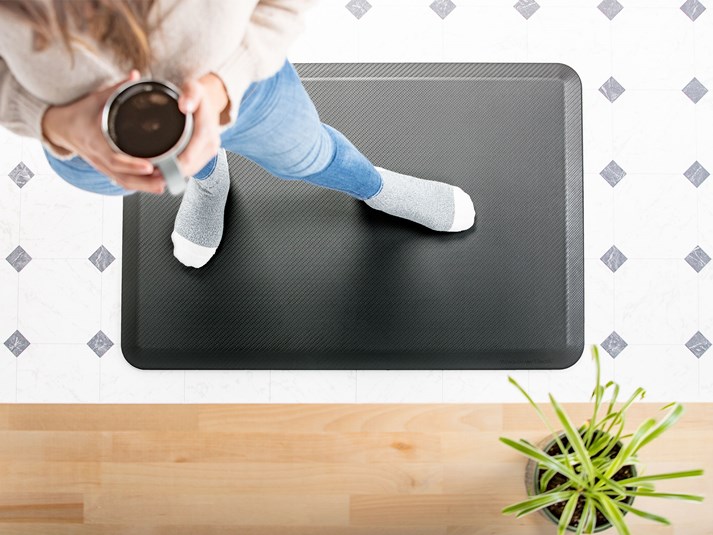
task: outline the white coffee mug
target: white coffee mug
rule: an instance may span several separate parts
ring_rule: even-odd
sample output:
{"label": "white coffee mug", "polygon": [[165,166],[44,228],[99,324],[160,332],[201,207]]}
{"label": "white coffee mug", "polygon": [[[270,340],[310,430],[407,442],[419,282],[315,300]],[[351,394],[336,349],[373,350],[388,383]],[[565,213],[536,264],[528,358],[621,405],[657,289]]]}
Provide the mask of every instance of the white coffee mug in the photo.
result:
{"label": "white coffee mug", "polygon": [[145,77],[135,81],[129,81],[117,88],[108,99],[103,107],[101,126],[105,138],[114,151],[134,157],[145,158],[160,169],[166,182],[168,191],[173,195],[180,195],[185,189],[188,178],[182,172],[177,158],[189,143],[193,130],[193,117],[192,113],[184,114],[178,107],[179,89],[169,81]]}

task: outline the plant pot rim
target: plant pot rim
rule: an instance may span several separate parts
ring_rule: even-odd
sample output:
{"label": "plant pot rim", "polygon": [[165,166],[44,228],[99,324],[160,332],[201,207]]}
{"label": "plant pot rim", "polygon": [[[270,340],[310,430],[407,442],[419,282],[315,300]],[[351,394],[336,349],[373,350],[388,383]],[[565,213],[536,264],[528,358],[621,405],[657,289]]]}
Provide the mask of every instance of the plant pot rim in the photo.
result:
{"label": "plant pot rim", "polygon": [[[525,482],[528,496],[539,494],[538,492],[530,492],[534,489],[533,485],[539,481],[539,474],[540,464],[530,458],[527,465]],[[563,429],[544,438],[536,445],[546,452],[550,447],[556,443],[555,435],[561,439],[567,436]],[[558,525],[560,518],[556,516],[550,511],[548,506],[537,511],[543,516],[556,525]],[[603,532],[613,526],[609,521],[594,528],[593,533]],[[635,464],[623,465],[630,466],[634,476],[638,475]],[[567,531],[576,532],[577,529],[569,524],[566,529]],[[623,448],[622,440],[618,440],[616,444]],[[636,499],[632,496],[631,501],[627,502],[630,506]],[[627,511],[623,511],[623,515],[627,515]]]}

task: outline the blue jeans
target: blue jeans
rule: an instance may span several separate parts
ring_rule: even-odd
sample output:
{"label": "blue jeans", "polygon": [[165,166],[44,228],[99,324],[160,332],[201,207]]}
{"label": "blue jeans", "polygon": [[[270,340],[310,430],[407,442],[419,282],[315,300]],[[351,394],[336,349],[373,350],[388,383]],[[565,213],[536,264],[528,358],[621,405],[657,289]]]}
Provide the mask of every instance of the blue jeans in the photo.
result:
{"label": "blue jeans", "polygon": [[[364,155],[339,131],[320,121],[317,111],[292,64],[286,59],[284,65],[272,77],[252,83],[246,90],[242,98],[236,122],[221,134],[221,146],[254,162],[278,178],[303,180],[316,185],[344,192],[360,200],[369,198],[381,191],[382,181],[380,174]],[[111,183],[107,176],[98,171],[79,156],[66,160],[59,160],[43,149],[50,165],[61,178],[80,189],[105,195],[129,195],[137,192]],[[217,154],[193,177],[198,180],[207,178],[216,167]]]}

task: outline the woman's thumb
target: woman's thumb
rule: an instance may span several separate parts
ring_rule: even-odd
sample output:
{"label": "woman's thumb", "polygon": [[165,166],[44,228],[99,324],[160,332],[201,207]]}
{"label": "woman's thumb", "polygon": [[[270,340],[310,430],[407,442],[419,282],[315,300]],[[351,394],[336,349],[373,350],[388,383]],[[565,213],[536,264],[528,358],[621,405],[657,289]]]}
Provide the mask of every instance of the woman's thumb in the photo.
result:
{"label": "woman's thumb", "polygon": [[191,79],[184,83],[178,103],[180,110],[185,114],[194,112],[197,108],[202,96],[201,89],[202,91],[202,86],[195,80]]}

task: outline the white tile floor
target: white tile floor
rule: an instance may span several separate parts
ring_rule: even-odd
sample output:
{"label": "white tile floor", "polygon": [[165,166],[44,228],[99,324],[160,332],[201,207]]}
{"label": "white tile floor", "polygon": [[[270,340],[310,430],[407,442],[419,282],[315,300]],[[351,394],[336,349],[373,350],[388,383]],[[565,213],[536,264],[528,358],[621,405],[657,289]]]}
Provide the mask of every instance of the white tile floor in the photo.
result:
{"label": "white tile floor", "polygon": [[[585,201],[585,337],[587,344],[602,344],[614,331],[628,345],[613,358],[603,350],[603,377],[616,379],[626,392],[643,385],[648,400],[713,401],[713,348],[698,356],[685,345],[697,332],[713,341],[713,261],[697,271],[683,259],[697,246],[713,257],[713,177],[695,186],[684,174],[695,162],[713,171],[713,92],[694,103],[682,90],[694,78],[713,91],[713,2],[693,20],[680,8],[685,0],[627,0],[623,9],[610,20],[598,7],[598,0],[537,0],[540,7],[526,18],[513,5],[516,0],[465,0],[428,2],[373,0],[370,8],[361,0],[346,3],[323,1],[306,16],[306,29],[289,53],[292,62],[396,62],[400,61],[563,62],[577,70],[583,82]],[[0,341],[9,341],[0,348],[0,402],[154,402],[158,403],[245,402],[430,402],[523,401],[519,393],[506,380],[510,373],[540,401],[551,391],[562,401],[587,401],[594,378],[589,352],[571,369],[556,371],[140,371],[127,364],[116,344],[100,357],[86,343],[101,330],[115,344],[120,340],[121,199],[89,195],[68,185],[52,173],[36,141],[17,137],[0,127],[0,256],[8,258],[19,244],[33,259],[18,273],[8,261],[0,261]],[[117,258],[102,273],[87,259],[102,245]],[[8,176],[21,160],[35,175],[21,188]],[[600,259],[614,244],[627,260],[614,272]],[[626,174],[613,186],[599,173],[614,160]],[[625,90],[612,103],[599,89],[612,76]],[[17,357],[12,351],[16,329],[31,343]]]}

